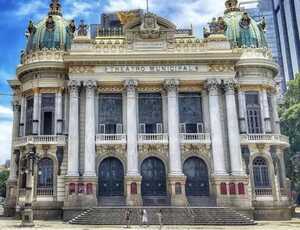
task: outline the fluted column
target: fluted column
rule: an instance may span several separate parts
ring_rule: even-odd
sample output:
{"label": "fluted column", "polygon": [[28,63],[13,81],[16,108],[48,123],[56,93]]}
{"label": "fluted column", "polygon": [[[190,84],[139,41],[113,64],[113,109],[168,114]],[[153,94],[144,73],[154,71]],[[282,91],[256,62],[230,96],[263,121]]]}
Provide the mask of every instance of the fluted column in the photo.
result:
{"label": "fluted column", "polygon": [[269,106],[267,93],[266,89],[263,89],[262,94],[263,107],[264,117],[264,122],[265,124],[264,129],[266,133],[271,133],[272,131],[271,126],[270,111]]}
{"label": "fluted column", "polygon": [[139,176],[138,163],[137,139],[137,110],[136,91],[136,87],[139,83],[135,80],[128,80],[126,81],[125,82],[125,86],[127,90],[127,176]]}
{"label": "fluted column", "polygon": [[281,133],[280,126],[280,121],[278,113],[278,110],[277,95],[275,90],[272,94],[271,98],[273,111],[274,128],[274,133],[279,134]]}
{"label": "fluted column", "polygon": [[22,95],[21,102],[21,110],[20,117],[19,132],[19,136],[24,136],[25,134],[25,118],[26,102],[26,98],[23,96]]}
{"label": "fluted column", "polygon": [[39,90],[38,88],[34,88],[33,90],[34,96],[33,114],[33,125],[32,134],[34,135],[38,135],[39,133],[39,129],[38,131],[39,125]]}
{"label": "fluted column", "polygon": [[242,164],[242,157],[241,152],[240,137],[238,121],[236,102],[235,95],[235,90],[236,84],[233,80],[229,80],[224,83],[225,89],[226,101],[227,121],[227,125],[229,144],[230,155],[231,169],[231,173],[234,175],[244,175]]}
{"label": "fluted column", "polygon": [[62,111],[63,107],[62,96],[63,88],[59,88],[56,94],[56,104],[55,108],[56,112],[56,118],[57,122],[56,127],[56,134],[58,135],[62,135],[63,131],[63,113]]}
{"label": "fluted column", "polygon": [[246,105],[245,92],[243,91],[239,91],[238,93],[239,109],[239,116],[240,132],[243,133],[247,133],[247,120],[246,109]]}
{"label": "fluted column", "polygon": [[84,86],[86,87],[86,106],[85,110],[86,114],[85,119],[85,131],[86,129],[85,136],[85,158],[84,176],[91,177],[92,177],[96,176],[95,167],[95,162],[96,158],[95,153],[95,89],[97,85],[96,81],[92,81],[90,80],[86,82],[84,82]]}
{"label": "fluted column", "polygon": [[69,82],[70,94],[70,109],[69,126],[68,147],[68,176],[79,176],[79,171],[78,173],[79,167],[79,92],[80,82],[78,81],[73,80]]}
{"label": "fluted column", "polygon": [[221,119],[221,115],[219,97],[219,83],[216,79],[212,79],[207,81],[206,85],[209,92],[209,108],[211,128],[212,149],[214,166],[214,174],[217,175],[225,175],[227,174],[225,164],[225,157],[223,139]]}
{"label": "fluted column", "polygon": [[169,147],[170,169],[170,175],[183,175],[182,171],[181,156],[180,144],[179,127],[179,116],[178,99],[177,88],[179,84],[179,80],[175,80],[171,79],[173,80],[166,80],[165,83],[165,88],[167,89],[168,107],[168,120],[169,142]]}

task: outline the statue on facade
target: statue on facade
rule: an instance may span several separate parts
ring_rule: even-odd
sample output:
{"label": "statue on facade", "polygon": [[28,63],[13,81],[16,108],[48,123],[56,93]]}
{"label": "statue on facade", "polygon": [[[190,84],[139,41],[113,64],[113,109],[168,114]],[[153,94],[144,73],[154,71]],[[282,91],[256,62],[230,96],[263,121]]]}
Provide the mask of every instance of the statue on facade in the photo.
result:
{"label": "statue on facade", "polygon": [[218,19],[214,18],[212,20],[209,24],[209,32],[205,27],[204,32],[204,37],[207,37],[212,34],[224,34],[227,28],[226,22],[225,22],[223,17],[218,17]]}
{"label": "statue on facade", "polygon": [[46,29],[51,32],[52,31],[54,31],[55,27],[55,21],[54,21],[52,16],[50,15],[49,15],[46,21]]}
{"label": "statue on facade", "polygon": [[248,29],[249,28],[251,23],[251,19],[248,14],[247,12],[244,12],[239,24],[240,24],[240,27],[244,29]]}
{"label": "statue on facade", "polygon": [[259,27],[261,31],[265,32],[266,27],[266,23],[265,18],[264,16],[261,21],[260,23],[259,21],[258,27]]}
{"label": "statue on facade", "polygon": [[80,24],[78,28],[78,36],[87,36],[88,32],[88,25],[84,24],[84,20],[82,20],[81,19]]}
{"label": "statue on facade", "polygon": [[159,37],[160,35],[159,30],[160,32],[160,28],[157,22],[157,19],[154,14],[148,13],[144,16],[142,24],[140,28],[140,36],[145,39],[155,39]]}
{"label": "statue on facade", "polygon": [[29,22],[29,23],[26,34],[27,38],[28,37],[36,32],[36,28],[33,23],[31,19]]}
{"label": "statue on facade", "polygon": [[72,19],[68,27],[68,32],[73,35],[75,33],[76,29],[75,21],[73,20]]}

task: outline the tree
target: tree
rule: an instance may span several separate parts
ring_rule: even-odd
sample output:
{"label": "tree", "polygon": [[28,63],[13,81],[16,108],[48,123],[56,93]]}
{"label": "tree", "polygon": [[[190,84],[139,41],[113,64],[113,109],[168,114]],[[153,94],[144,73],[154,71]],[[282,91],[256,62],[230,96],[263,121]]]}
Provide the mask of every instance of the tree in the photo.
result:
{"label": "tree", "polygon": [[4,171],[0,172],[0,197],[5,197],[6,195],[6,183],[9,176],[9,171]]}
{"label": "tree", "polygon": [[295,159],[299,159],[300,149],[300,74],[297,74],[294,80],[289,81],[288,85],[288,89],[284,97],[283,102],[280,107],[279,112],[281,123],[282,133],[288,136],[290,141],[290,148],[286,155],[287,175],[291,180],[293,189],[300,194],[300,162]]}

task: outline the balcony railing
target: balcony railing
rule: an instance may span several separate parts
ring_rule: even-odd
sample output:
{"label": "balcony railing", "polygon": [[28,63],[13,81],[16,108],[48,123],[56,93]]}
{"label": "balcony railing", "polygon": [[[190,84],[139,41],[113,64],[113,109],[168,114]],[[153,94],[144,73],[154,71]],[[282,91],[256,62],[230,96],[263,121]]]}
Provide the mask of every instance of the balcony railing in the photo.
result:
{"label": "balcony railing", "polygon": [[56,145],[65,145],[66,143],[66,137],[62,135],[43,135],[39,136],[30,136],[20,137],[16,139],[15,138],[14,145],[17,146],[24,146],[30,144],[39,145],[37,144]]}
{"label": "balcony railing", "polygon": [[180,135],[180,139],[181,143],[190,143],[195,144],[199,143],[204,144],[210,144],[211,142],[211,138],[209,133],[181,133]]}
{"label": "balcony railing", "polygon": [[37,196],[53,196],[53,188],[37,188]]}
{"label": "balcony railing", "polygon": [[138,137],[138,143],[141,144],[167,144],[168,142],[168,134],[164,133],[154,133],[148,134],[148,133],[146,134],[139,134]]}
{"label": "balcony railing", "polygon": [[97,134],[96,137],[96,143],[97,145],[106,144],[126,144],[127,138],[126,139],[126,134]]}
{"label": "balcony railing", "polygon": [[253,144],[267,144],[282,145],[289,146],[289,138],[286,136],[278,134],[242,134],[241,137],[241,144]]}
{"label": "balcony railing", "polygon": [[255,191],[256,196],[271,196],[273,195],[272,190],[272,188],[256,188]]}

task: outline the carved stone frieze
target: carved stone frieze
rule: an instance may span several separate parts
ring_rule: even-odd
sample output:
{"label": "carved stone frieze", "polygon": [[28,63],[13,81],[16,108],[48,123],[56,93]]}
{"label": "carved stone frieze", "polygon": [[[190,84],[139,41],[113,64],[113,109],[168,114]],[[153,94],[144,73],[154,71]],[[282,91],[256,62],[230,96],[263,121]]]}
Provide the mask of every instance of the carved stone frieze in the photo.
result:
{"label": "carved stone frieze", "polygon": [[36,51],[32,53],[26,54],[25,53],[22,57],[21,63],[25,65],[27,64],[44,61],[48,61],[63,62],[63,56],[65,53],[65,51],[58,50],[53,48],[49,49],[45,48],[44,49],[40,51]]}
{"label": "carved stone frieze", "polygon": [[98,87],[98,92],[111,93],[116,93],[116,92],[118,93],[123,91],[124,87],[122,86],[117,86],[113,85],[115,86],[102,86]]}
{"label": "carved stone frieze", "polygon": [[140,92],[161,92],[163,90],[161,86],[152,86],[148,85],[150,86],[140,86],[136,89]]}
{"label": "carved stone frieze", "polygon": [[115,154],[119,153],[117,154],[126,154],[126,145],[116,144],[112,144],[110,145],[98,145],[97,148],[97,154],[104,155]]}
{"label": "carved stone frieze", "polygon": [[234,70],[234,66],[229,64],[209,64],[209,72],[233,72]]}
{"label": "carved stone frieze", "polygon": [[198,153],[207,154],[207,155],[209,154],[211,149],[210,145],[206,144],[182,144],[181,146],[181,150],[182,154],[189,153]]}
{"label": "carved stone frieze", "polygon": [[149,154],[153,153],[158,154],[168,154],[168,145],[164,144],[141,144],[138,146],[138,150],[140,154]]}
{"label": "carved stone frieze", "polygon": [[79,66],[70,66],[69,69],[69,73],[95,73],[95,66],[89,65],[81,65]]}

